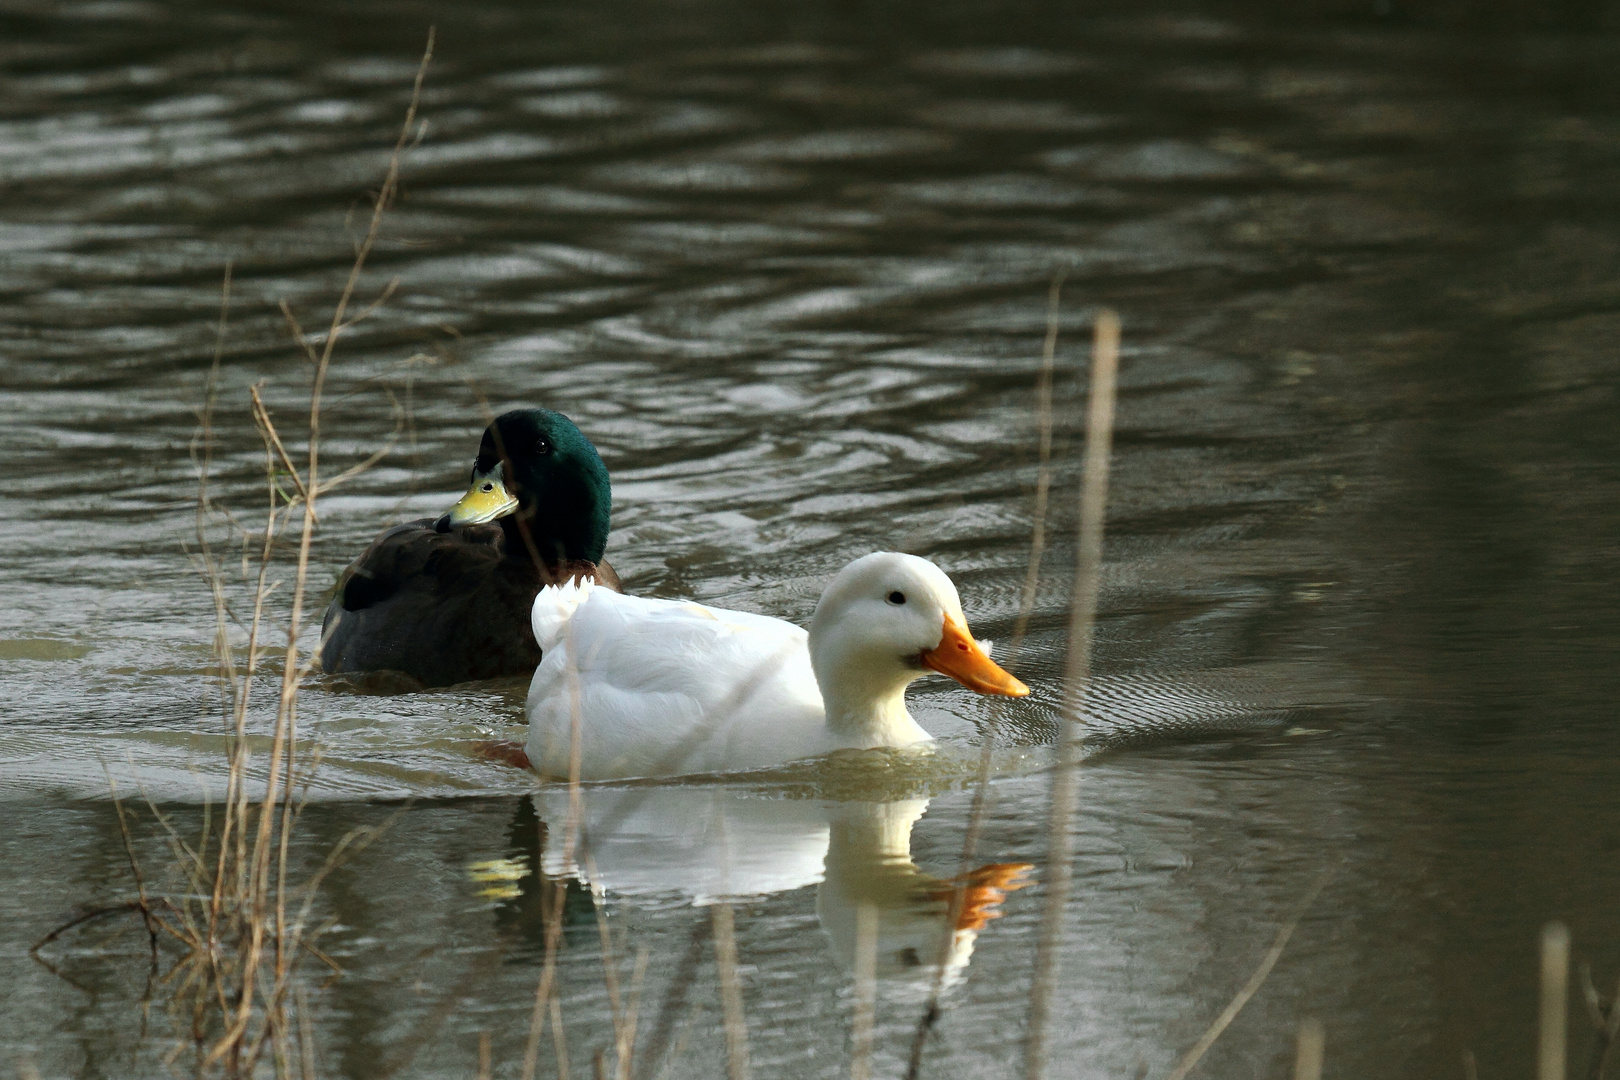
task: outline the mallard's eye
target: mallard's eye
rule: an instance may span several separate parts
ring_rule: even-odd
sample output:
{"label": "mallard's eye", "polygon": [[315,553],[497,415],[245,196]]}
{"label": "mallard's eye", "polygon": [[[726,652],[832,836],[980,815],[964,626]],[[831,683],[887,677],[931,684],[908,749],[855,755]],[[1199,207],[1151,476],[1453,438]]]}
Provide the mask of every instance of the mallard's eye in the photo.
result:
{"label": "mallard's eye", "polygon": [[886,598],[888,603],[898,606],[906,604],[906,597],[904,593],[897,590],[890,592]]}
{"label": "mallard's eye", "polygon": [[543,456],[552,452],[552,446],[547,439],[539,438],[535,444],[534,449],[534,453],[539,456]]}

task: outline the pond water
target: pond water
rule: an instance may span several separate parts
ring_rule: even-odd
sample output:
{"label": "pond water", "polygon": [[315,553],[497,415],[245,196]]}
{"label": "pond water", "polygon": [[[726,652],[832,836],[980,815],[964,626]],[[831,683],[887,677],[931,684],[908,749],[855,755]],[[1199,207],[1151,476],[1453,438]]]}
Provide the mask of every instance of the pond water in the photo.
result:
{"label": "pond water", "polygon": [[[264,473],[246,396],[255,382],[292,432],[309,378],[276,305],[323,327],[347,273],[431,23],[439,35],[422,102],[426,128],[359,294],[398,288],[337,350],[325,446],[335,468],[396,447],[323,504],[313,559],[320,591],[386,523],[442,510],[458,492],[489,409],[534,402],[569,413],[601,450],[615,478],[611,560],[630,589],[807,620],[824,581],[848,559],[881,546],[929,555],[954,576],[976,632],[1007,638],[1029,555],[1036,456],[1032,406],[1053,275],[1060,271],[1054,536],[1018,671],[1035,693],[1008,706],[975,863],[1035,864],[994,918],[958,940],[923,1076],[1000,1077],[1017,1072],[1041,906],[1050,741],[1064,660],[1087,337],[1100,306],[1121,313],[1125,345],[1097,649],[1096,750],[1083,766],[1051,1076],[1162,1076],[1240,987],[1311,884],[1331,872],[1272,975],[1194,1075],[1287,1076],[1300,1019],[1323,1019],[1331,1075],[1441,1077],[1527,1075],[1533,1058],[1537,929],[1562,919],[1601,985],[1620,974],[1620,663],[1620,47],[1601,7],[1483,6],[1154,4],[1109,7],[714,3],[202,4],[110,1],[7,4],[0,21],[0,976],[0,1058],[52,1077],[158,1075],[175,1035],[149,1008],[144,935],[106,922],[29,957],[29,945],[79,909],[132,895],[110,784],[143,788],[191,836],[222,773],[211,598],[194,564],[196,477],[189,450],[212,358],[224,267],[234,275],[218,410],[214,494],[252,526]],[[646,950],[636,1076],[721,1076],[726,1060],[708,902],[733,896],[752,1074],[833,1078],[849,1071],[855,909],[880,908],[874,1075],[903,1073],[945,881],[958,873],[989,706],[954,684],[925,680],[911,697],[939,752],[772,782],[589,792],[589,860],[557,850],[555,794],[474,752],[479,741],[521,732],[521,684],[369,696],[315,678],[302,698],[304,727],[326,754],[291,855],[305,875],[356,825],[387,827],[324,886],[325,948],[346,973],[308,985],[320,1072],[353,1077],[472,1075],[487,1033],[496,1075],[517,1076],[542,957],[543,880],[570,878],[558,989],[575,1076],[613,1039],[593,891],[625,970]],[[139,812],[132,844],[154,875],[170,859],[161,828]],[[1577,1066],[1591,1041],[1578,1009],[1570,1022]]]}

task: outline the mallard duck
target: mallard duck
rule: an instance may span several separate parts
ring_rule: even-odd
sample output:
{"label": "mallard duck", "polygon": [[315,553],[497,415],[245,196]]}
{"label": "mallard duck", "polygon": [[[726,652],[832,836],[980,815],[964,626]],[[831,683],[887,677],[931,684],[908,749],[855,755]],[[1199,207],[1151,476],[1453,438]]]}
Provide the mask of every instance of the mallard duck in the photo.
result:
{"label": "mallard duck", "polygon": [[851,562],[826,587],[807,631],[781,620],[684,602],[621,596],[582,580],[542,589],[534,602],[534,635],[545,653],[528,691],[528,762],[543,775],[567,778],[571,773],[577,719],[578,777],[593,780],[752,770],[848,748],[906,747],[932,738],[911,717],[903,701],[907,685],[933,669],[980,693],[1024,696],[1029,688],[995,664],[967,631],[956,587],[936,565],[915,556],[880,551]]}
{"label": "mallard duck", "polygon": [[385,530],[343,574],[323,622],[322,667],[327,673],[397,671],[428,687],[532,673],[543,655],[532,633],[531,608],[541,587],[571,580],[590,581],[607,593],[620,587],[616,574],[604,560],[612,497],[607,470],[595,448],[568,418],[554,411],[530,408],[504,412],[485,430],[467,492],[443,517],[416,520]]}

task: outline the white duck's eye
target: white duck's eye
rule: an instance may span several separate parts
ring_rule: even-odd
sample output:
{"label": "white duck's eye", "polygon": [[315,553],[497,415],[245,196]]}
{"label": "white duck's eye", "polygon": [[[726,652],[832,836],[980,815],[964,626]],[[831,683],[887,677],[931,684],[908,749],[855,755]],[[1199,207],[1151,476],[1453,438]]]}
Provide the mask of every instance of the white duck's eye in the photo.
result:
{"label": "white duck's eye", "polygon": [[886,598],[888,603],[897,606],[904,605],[907,599],[904,593],[897,590],[889,593]]}

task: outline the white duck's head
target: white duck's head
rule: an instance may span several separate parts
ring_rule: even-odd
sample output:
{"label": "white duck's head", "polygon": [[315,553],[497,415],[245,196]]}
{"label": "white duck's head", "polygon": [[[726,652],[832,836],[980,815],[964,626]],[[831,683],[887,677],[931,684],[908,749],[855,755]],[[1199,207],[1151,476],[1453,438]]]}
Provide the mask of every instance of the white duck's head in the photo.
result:
{"label": "white duck's head", "polygon": [[829,727],[865,746],[902,745],[917,738],[897,738],[900,728],[915,728],[904,708],[904,688],[929,670],[945,674],[978,693],[1024,697],[1028,687],[994,663],[969,633],[955,586],[939,568],[925,559],[900,553],[876,552],[853,561],[835,577],[822,594],[809,628],[809,647],[814,671],[825,702]]}

